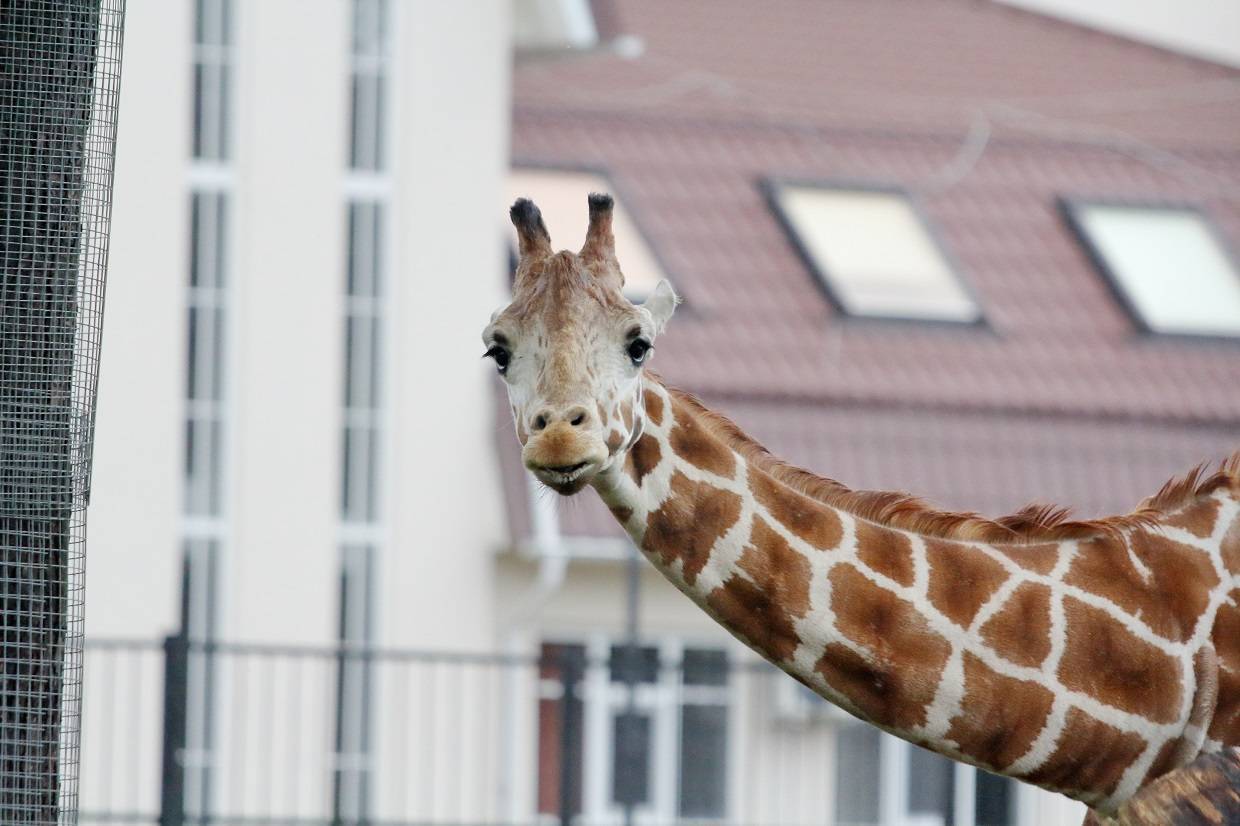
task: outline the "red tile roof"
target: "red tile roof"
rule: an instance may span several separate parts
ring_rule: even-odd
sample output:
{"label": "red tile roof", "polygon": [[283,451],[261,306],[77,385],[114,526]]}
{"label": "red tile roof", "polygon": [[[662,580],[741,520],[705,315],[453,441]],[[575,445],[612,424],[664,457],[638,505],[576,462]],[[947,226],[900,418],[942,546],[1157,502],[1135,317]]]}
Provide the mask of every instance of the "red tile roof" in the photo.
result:
{"label": "red tile roof", "polygon": [[[787,0],[759,5],[737,0],[625,0],[614,4],[620,27],[645,41],[645,53],[631,60],[603,52],[516,64],[513,161],[605,169],[686,301],[660,344],[655,366],[670,382],[703,395],[785,457],[853,485],[904,488],[961,507],[994,512],[1041,497],[1078,505],[1087,513],[1126,509],[1177,471],[1240,446],[1240,342],[1144,336],[1119,304],[1065,224],[1057,199],[1076,197],[1193,204],[1205,211],[1231,246],[1240,250],[1240,72],[991,3],[968,0]],[[901,186],[918,201],[945,251],[982,305],[986,326],[963,327],[845,318],[830,306],[766,203],[760,184],[773,177]],[[564,523],[578,534],[603,531],[610,518],[574,505]],[[980,476],[978,454],[994,455],[1002,466]]]}

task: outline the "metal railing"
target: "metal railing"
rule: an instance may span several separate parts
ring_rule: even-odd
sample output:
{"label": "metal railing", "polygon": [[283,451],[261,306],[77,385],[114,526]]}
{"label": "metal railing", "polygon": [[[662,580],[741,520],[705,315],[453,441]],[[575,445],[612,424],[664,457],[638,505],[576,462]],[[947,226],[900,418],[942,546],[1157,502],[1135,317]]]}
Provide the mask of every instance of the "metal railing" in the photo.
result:
{"label": "metal railing", "polygon": [[[83,722],[81,823],[88,824],[313,824],[602,826],[725,823],[746,824],[877,823],[881,772],[876,730],[858,726],[767,664],[710,647],[545,644],[537,654],[518,655],[197,642],[175,635],[163,641],[88,640]],[[959,772],[943,760],[943,771],[918,769],[919,800],[936,776],[950,785]],[[1015,819],[976,817],[977,826],[1011,826]],[[978,783],[986,792],[993,811],[995,785]],[[960,821],[946,810],[944,825]]]}

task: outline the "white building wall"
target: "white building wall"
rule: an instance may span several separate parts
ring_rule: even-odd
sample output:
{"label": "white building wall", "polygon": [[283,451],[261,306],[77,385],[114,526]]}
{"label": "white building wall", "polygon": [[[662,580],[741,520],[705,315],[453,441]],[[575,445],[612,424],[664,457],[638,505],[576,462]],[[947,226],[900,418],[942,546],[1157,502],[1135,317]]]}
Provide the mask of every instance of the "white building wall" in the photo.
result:
{"label": "white building wall", "polygon": [[341,190],[345,164],[348,4],[331,0],[265,0],[259,3],[237,2],[236,194],[237,220],[234,255],[232,349],[229,365],[233,376],[230,509],[233,516],[233,540],[222,563],[221,639],[327,643],[334,640],[338,610],[336,530],[338,514],[344,213]]}
{"label": "white building wall", "polygon": [[383,645],[487,649],[495,645],[492,567],[494,553],[505,539],[488,369],[481,361],[481,333],[492,311],[504,303],[505,270],[503,180],[506,170],[509,121],[509,2],[502,0],[470,3],[394,4],[404,12],[397,23],[395,122],[393,128],[394,221],[398,267],[393,288],[392,424],[389,442],[390,466],[400,470],[391,478],[387,499],[391,540],[378,566],[383,589],[377,632]]}

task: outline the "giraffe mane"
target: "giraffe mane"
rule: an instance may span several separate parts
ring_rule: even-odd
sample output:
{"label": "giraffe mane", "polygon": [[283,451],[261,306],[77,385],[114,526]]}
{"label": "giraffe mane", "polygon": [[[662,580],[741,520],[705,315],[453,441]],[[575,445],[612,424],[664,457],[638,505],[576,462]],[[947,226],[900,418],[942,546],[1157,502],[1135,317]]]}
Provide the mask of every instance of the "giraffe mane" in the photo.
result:
{"label": "giraffe mane", "polygon": [[1240,493],[1240,450],[1233,454],[1210,474],[1206,462],[1182,476],[1167,481],[1157,494],[1142,501],[1132,513],[1091,520],[1070,520],[1071,508],[1047,504],[1031,504],[1007,516],[992,519],[973,512],[940,510],[922,498],[898,491],[855,490],[835,480],[817,475],[777,458],[725,416],[708,409],[695,395],[664,385],[670,394],[694,410],[704,425],[739,453],[748,463],[801,494],[871,522],[935,538],[966,541],[1024,543],[1092,538],[1101,535],[1117,535],[1133,529],[1151,527],[1165,517],[1222,488]]}

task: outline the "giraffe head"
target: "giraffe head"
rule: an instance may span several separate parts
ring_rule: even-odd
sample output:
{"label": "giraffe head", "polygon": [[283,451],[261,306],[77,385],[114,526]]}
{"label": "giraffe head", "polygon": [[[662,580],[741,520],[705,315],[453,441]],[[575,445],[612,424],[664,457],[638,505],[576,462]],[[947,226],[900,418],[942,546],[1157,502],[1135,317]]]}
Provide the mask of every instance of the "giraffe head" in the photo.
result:
{"label": "giraffe head", "polygon": [[601,473],[622,463],[626,452],[641,434],[643,418],[641,373],[653,353],[653,343],[672,315],[677,299],[670,285],[662,280],[645,303],[635,306],[622,293],[624,281],[615,252],[612,225],[613,199],[608,195],[590,194],[588,235],[580,252],[554,251],[540,211],[529,199],[518,199],[509,212],[519,238],[519,258],[511,303],[495,313],[483,333],[483,343],[506,384],[525,466],[542,482],[564,496],[578,492]]}

